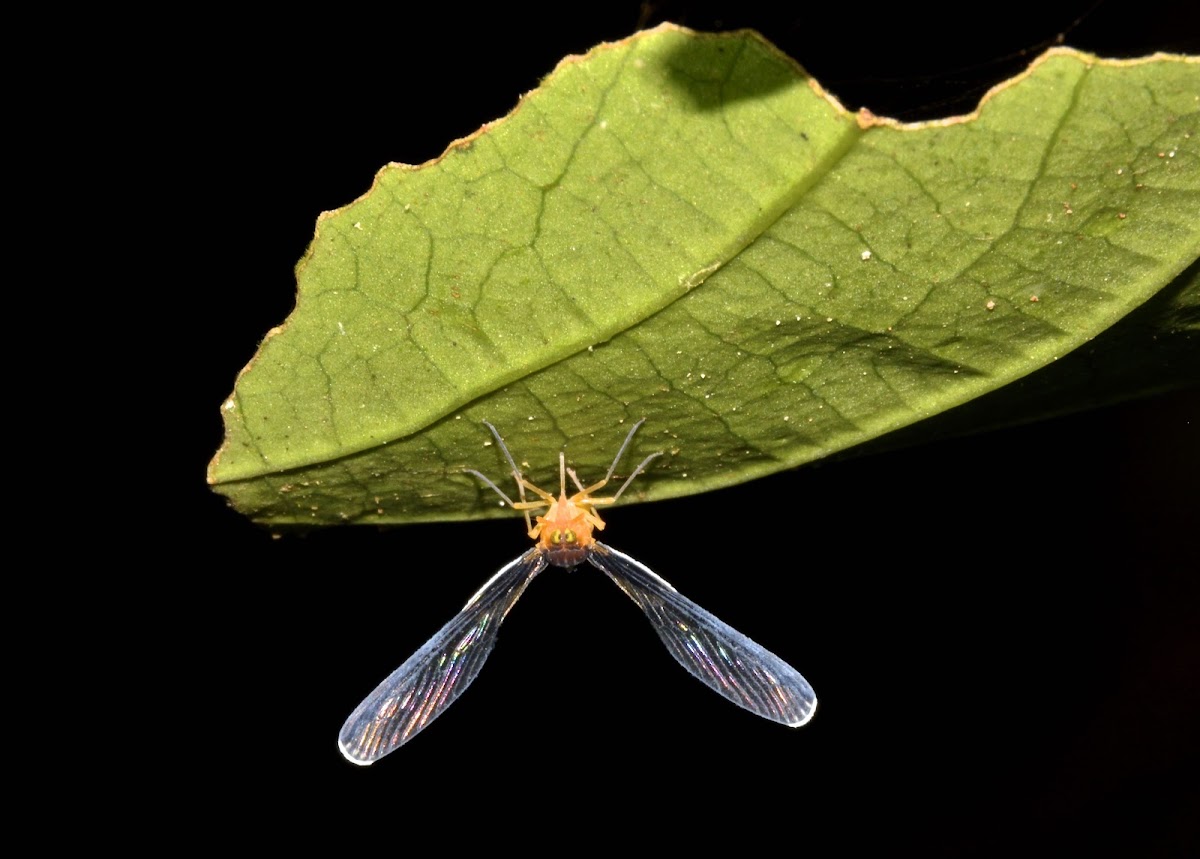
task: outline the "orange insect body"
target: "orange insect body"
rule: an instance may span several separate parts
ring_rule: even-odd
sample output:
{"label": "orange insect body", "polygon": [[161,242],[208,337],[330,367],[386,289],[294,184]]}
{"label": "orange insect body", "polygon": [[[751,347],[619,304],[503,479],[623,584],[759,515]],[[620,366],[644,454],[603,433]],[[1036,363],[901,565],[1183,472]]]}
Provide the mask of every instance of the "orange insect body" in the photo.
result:
{"label": "orange insect body", "polygon": [[[592,495],[608,484],[625,450],[637,429],[644,423],[644,418],[634,425],[604,478],[585,487],[574,470],[565,466],[565,454],[560,452],[560,493],[557,499],[549,492],[538,487],[523,476],[495,427],[484,421],[495,437],[509,465],[518,489],[518,500],[514,501],[482,473],[469,468],[464,471],[479,478],[513,508],[524,514],[529,537],[537,542],[537,547],[553,566],[572,568],[584,563],[596,542],[592,531],[604,529],[605,523],[596,511],[597,506],[614,504],[632,481],[661,451],[649,455],[633,471],[613,496],[599,497]],[[578,491],[572,496],[565,495],[568,474]],[[530,512],[543,509],[544,513],[531,520]],[[533,493],[541,500],[529,500],[526,491]]]}
{"label": "orange insect body", "polygon": [[563,489],[558,500],[551,501],[545,515],[536,517],[536,524],[531,535],[539,540],[539,546],[546,552],[551,563],[561,567],[575,567],[585,560],[590,547],[595,541],[592,533],[594,529],[602,530],[605,524],[595,512],[585,491],[568,498]]}

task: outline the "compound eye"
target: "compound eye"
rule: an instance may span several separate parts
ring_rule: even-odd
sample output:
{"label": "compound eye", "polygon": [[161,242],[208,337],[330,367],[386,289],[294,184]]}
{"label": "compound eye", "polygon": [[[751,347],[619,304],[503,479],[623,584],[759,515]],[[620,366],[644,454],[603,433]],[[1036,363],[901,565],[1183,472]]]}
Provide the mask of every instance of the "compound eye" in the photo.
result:
{"label": "compound eye", "polygon": [[563,533],[563,541],[567,543],[576,543],[576,533],[572,530],[568,530]]}
{"label": "compound eye", "polygon": [[550,533],[550,542],[555,545],[562,543],[563,533],[561,530],[555,530]]}

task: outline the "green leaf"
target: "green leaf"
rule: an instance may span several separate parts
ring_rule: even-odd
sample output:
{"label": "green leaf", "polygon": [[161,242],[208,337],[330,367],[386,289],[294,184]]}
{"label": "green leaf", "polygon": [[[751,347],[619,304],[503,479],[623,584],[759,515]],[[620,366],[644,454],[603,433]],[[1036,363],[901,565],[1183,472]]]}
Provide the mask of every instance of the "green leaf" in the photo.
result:
{"label": "green leaf", "polygon": [[319,219],[313,243],[297,267],[297,308],[282,327],[271,332],[224,405],[227,439],[210,467],[209,480],[248,516],[271,524],[382,523],[503,515],[493,494],[462,469],[473,466],[502,481],[506,470],[481,420],[496,423],[535,482],[557,488],[557,452],[564,447],[584,479],[602,474],[633,419],[648,417],[629,457],[667,450],[627,497],[666,498],[727,485],[818,459],[946,412],[1058,361],[1034,395],[952,413],[966,428],[1196,380],[1199,293],[1194,263],[1200,252],[1200,62],[1168,55],[1121,63],[1056,49],[988,97],[975,116],[909,126],[846,111],[754,32],[704,36],[667,25],[564,62],[508,116],[420,167],[388,165],[364,197]]}

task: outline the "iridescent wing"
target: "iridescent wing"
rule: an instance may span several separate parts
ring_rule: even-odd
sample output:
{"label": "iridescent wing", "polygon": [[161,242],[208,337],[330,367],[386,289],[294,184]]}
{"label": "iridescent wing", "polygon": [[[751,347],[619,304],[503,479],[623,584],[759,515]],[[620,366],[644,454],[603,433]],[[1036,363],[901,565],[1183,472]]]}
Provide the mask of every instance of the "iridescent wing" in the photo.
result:
{"label": "iridescent wing", "polygon": [[462,610],[376,688],[350,715],[339,733],[339,750],[353,763],[367,765],[394,751],[418,733],[441,714],[473,681],[493,648],[501,622],[532,579],[546,567],[543,552],[535,547],[501,569],[469,600]]}
{"label": "iridescent wing", "polygon": [[636,560],[597,541],[587,560],[605,573],[642,609],[672,656],[695,677],[732,702],[762,717],[793,727],[800,726],[810,719],[816,707],[816,694],[803,676],[789,664],[680,594],[667,582]]}

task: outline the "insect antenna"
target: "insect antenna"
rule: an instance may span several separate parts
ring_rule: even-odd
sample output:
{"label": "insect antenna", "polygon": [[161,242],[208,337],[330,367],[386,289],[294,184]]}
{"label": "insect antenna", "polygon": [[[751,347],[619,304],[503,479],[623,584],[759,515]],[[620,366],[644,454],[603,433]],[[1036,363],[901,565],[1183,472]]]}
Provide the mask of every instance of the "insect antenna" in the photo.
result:
{"label": "insect antenna", "polygon": [[516,508],[515,502],[484,474],[474,469],[466,468],[463,473],[474,475],[495,492],[511,507]]}
{"label": "insect antenna", "polygon": [[[513,509],[521,511],[525,519],[528,533],[531,538],[536,538],[538,531],[532,523],[529,511],[545,508],[553,508],[555,501],[554,496],[530,482],[520,470],[498,430],[490,422],[483,420],[484,425],[491,431],[511,469],[511,473],[518,488],[519,502],[514,502],[489,479],[475,469],[464,469],[465,473],[476,475],[501,496]],[[565,491],[565,460],[560,452],[560,479]],[[530,501],[525,493],[527,489],[533,492],[540,500]]]}
{"label": "insect antenna", "polygon": [[[582,483],[573,469],[566,469],[581,494],[588,495],[606,485],[612,477],[624,453],[637,431],[647,419],[643,418],[634,424],[618,451],[604,478],[591,486],[585,487]],[[646,457],[632,472],[613,496],[603,499],[591,499],[600,503],[614,503],[631,483],[646,467],[651,461],[662,455],[664,451],[657,451]]]}

